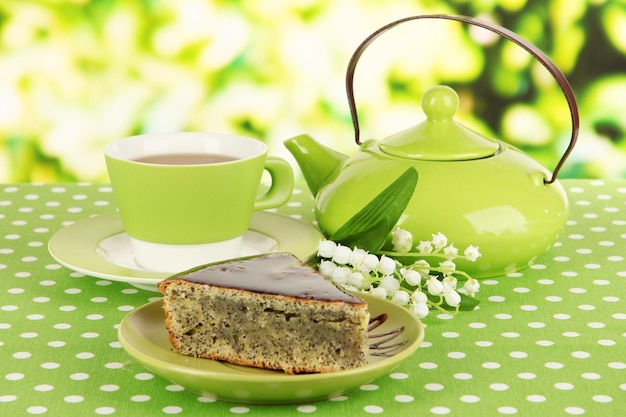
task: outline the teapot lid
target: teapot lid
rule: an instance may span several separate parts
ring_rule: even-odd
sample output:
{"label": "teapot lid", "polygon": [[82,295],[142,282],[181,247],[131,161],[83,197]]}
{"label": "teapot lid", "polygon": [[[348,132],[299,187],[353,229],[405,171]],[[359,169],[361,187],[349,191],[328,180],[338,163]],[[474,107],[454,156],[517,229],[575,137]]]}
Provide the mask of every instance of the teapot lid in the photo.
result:
{"label": "teapot lid", "polygon": [[450,87],[441,85],[433,87],[426,91],[422,99],[422,107],[427,117],[425,121],[388,137],[381,142],[379,147],[383,152],[393,156],[413,159],[437,161],[458,161],[479,159],[495,155],[499,149],[499,144],[478,134],[470,129],[455,121],[453,117],[459,106],[459,99],[457,93]]}

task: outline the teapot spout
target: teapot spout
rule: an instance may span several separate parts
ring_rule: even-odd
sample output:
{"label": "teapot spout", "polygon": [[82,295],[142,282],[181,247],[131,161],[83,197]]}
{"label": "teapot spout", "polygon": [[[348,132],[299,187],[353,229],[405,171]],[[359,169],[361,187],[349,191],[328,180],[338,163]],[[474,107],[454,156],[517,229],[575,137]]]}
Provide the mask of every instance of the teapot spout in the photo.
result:
{"label": "teapot spout", "polygon": [[317,142],[308,135],[304,134],[286,140],[284,143],[286,147],[294,157],[300,168],[307,184],[313,195],[317,195],[318,191],[325,181],[338,165],[348,157]]}

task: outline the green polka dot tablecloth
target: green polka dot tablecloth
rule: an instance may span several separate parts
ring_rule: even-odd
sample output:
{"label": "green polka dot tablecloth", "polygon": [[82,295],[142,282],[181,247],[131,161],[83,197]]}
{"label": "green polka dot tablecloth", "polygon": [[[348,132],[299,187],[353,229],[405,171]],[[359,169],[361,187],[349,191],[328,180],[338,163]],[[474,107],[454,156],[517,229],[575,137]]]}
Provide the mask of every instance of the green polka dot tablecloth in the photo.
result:
{"label": "green polka dot tablecloth", "polygon": [[[126,353],[117,339],[118,324],[129,312],[157,298],[158,294],[121,283],[77,273],[58,264],[47,251],[47,241],[62,227],[91,216],[116,211],[110,186],[93,184],[0,184],[0,416],[194,416],[293,416],[297,415],[342,416],[384,415],[455,416],[626,416],[626,181],[563,180],[571,205],[571,217],[557,245],[539,258],[534,267],[510,275],[480,281],[480,310],[461,313],[454,318],[432,314],[425,319],[425,341],[415,354],[390,373],[346,395],[319,402],[279,406],[262,406],[224,403],[190,393],[179,386],[150,373]],[[298,189],[291,202],[279,209],[280,213],[312,222],[312,201],[308,190]]]}

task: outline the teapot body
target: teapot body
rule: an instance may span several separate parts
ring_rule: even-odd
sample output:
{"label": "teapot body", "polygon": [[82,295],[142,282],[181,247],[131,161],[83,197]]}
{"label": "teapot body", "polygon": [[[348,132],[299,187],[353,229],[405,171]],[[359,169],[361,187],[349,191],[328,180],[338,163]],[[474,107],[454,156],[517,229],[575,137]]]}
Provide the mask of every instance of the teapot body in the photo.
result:
{"label": "teapot body", "polygon": [[[549,173],[544,167],[518,150],[497,140],[500,149],[495,155],[487,158],[463,161],[435,161],[394,158],[382,152],[374,140],[362,144],[361,152],[338,165],[315,196],[315,214],[319,226],[326,235],[331,235],[410,166],[415,167],[418,173],[418,181],[413,195],[398,224],[401,228],[411,232],[416,245],[421,240],[432,240],[432,235],[441,231],[461,253],[469,245],[478,246],[482,255],[476,262],[458,261],[457,266],[475,278],[497,276],[523,269],[533,264],[536,258],[553,246],[564,227],[568,216],[568,204],[566,194],[558,181],[550,184],[543,183]],[[385,247],[390,249],[390,236]]]}

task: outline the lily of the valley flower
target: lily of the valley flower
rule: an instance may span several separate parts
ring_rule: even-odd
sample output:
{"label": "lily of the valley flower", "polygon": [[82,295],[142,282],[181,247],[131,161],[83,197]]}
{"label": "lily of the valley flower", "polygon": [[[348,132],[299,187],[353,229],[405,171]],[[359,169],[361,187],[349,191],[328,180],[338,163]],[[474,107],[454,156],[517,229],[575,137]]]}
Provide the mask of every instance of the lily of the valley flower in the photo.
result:
{"label": "lily of the valley flower", "polygon": [[465,283],[463,287],[467,294],[471,296],[475,296],[475,293],[479,291],[480,286],[479,282],[475,279],[471,278],[469,278]]}
{"label": "lily of the valley flower", "polygon": [[392,235],[392,244],[395,252],[408,252],[412,249],[413,243],[413,237],[411,233],[400,228],[396,228]]}
{"label": "lily of the valley flower", "polygon": [[[346,290],[367,292],[377,297],[388,299],[395,303],[404,306],[420,318],[425,318],[432,307],[449,313],[450,308],[458,310],[461,302],[461,296],[457,290],[457,276],[465,280],[462,292],[472,297],[479,289],[478,281],[457,270],[455,259],[474,261],[481,255],[477,247],[471,245],[465,249],[462,256],[453,244],[449,244],[446,236],[442,233],[432,234],[432,241],[422,241],[415,247],[418,253],[412,252],[413,238],[409,232],[396,228],[392,235],[394,252],[371,253],[359,248],[350,248],[329,240],[321,241],[318,247],[318,255],[321,259],[318,268],[321,274]],[[419,258],[409,265],[403,265],[393,257],[397,256]],[[432,264],[424,258],[430,257],[441,260]],[[444,303],[448,308],[444,309]]]}
{"label": "lily of the valley flower", "polygon": [[475,262],[481,255],[478,248],[472,245],[470,245],[465,249],[464,254],[467,260],[472,261],[470,262]]}

